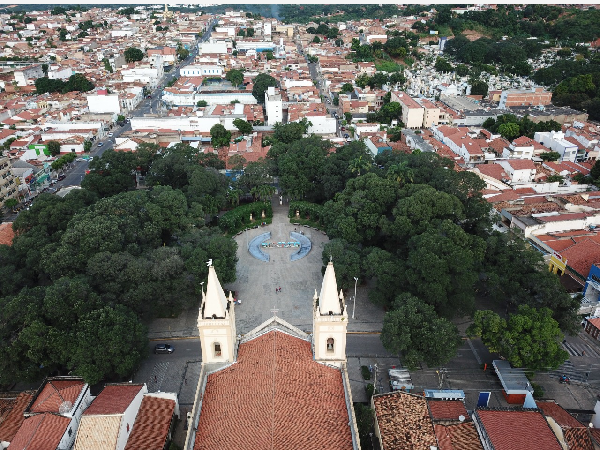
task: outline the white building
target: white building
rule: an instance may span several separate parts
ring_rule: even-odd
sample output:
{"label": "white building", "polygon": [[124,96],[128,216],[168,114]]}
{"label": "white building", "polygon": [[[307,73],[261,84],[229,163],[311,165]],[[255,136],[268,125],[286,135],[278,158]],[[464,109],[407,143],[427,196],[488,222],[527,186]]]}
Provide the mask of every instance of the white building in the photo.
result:
{"label": "white building", "polygon": [[131,69],[122,70],[121,74],[124,82],[140,82],[148,85],[152,88],[155,88],[164,74],[163,61],[162,56],[156,55],[154,64],[142,64]]}
{"label": "white building", "polygon": [[185,77],[196,77],[200,76],[207,77],[222,77],[225,69],[221,66],[215,65],[188,65],[180,69],[180,76]]}
{"label": "white building", "polygon": [[561,156],[561,161],[566,161],[575,162],[577,155],[577,145],[567,141],[564,139],[565,135],[562,131],[555,132],[555,131],[548,132],[536,132],[534,135],[534,140],[549,148],[553,151],[558,152]]}
{"label": "white building", "polygon": [[62,69],[59,65],[55,68],[50,68],[47,75],[49,79],[60,79],[65,80],[69,78],[70,76],[74,74],[71,68],[67,67]]}
{"label": "white building", "polygon": [[121,113],[121,106],[118,94],[107,94],[105,90],[98,90],[97,94],[86,95],[86,100],[87,98],[89,113],[104,114],[108,113],[119,114]]}
{"label": "white building", "polygon": [[30,66],[14,71],[14,78],[18,86],[22,86],[33,85],[36,79],[44,77],[45,75],[42,69],[42,64],[35,64]]}
{"label": "white building", "polygon": [[233,44],[224,42],[203,42],[199,44],[199,55],[206,54],[224,54],[228,53],[228,48]]}
{"label": "white building", "polygon": [[267,116],[267,125],[271,126],[277,123],[283,123],[283,104],[281,95],[278,90],[271,86],[267,90],[265,93],[265,108]]}

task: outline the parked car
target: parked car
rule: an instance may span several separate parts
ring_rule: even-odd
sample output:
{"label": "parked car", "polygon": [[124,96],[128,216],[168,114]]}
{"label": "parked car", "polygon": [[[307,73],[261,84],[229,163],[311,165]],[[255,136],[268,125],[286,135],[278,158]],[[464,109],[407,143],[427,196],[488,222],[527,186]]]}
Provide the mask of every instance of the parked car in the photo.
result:
{"label": "parked car", "polygon": [[345,127],[341,127],[341,131],[345,131],[347,129]]}
{"label": "parked car", "polygon": [[108,135],[108,137],[113,137],[114,134],[111,132],[109,132]]}
{"label": "parked car", "polygon": [[97,146],[100,147],[101,147],[105,144],[103,142],[99,142]]}
{"label": "parked car", "polygon": [[61,181],[65,179],[66,177],[66,175],[62,174],[58,176],[58,181]]}
{"label": "parked car", "polygon": [[344,138],[349,138],[349,134],[347,133],[345,133],[344,136]]}
{"label": "parked car", "polygon": [[168,344],[156,344],[154,351],[155,354],[169,354],[173,353],[174,349],[174,347]]}

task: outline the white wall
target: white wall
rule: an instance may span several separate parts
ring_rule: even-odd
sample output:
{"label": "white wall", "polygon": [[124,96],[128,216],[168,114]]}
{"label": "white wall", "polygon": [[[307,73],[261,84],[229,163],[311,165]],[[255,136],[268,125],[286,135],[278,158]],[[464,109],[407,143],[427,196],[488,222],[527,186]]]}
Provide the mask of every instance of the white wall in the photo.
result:
{"label": "white wall", "polygon": [[223,54],[227,53],[227,44],[224,42],[204,42],[199,45],[199,54],[202,54],[206,53],[211,54]]}
{"label": "white wall", "polygon": [[329,116],[306,116],[307,120],[313,124],[308,127],[307,131],[310,135],[312,133],[319,134],[336,134],[336,119]]}
{"label": "white wall", "polygon": [[144,384],[136,396],[125,411],[121,419],[120,428],[117,439],[117,443],[114,449],[117,450],[122,450],[124,449],[132,429],[144,395],[148,392],[146,384]]}
{"label": "white wall", "polygon": [[223,76],[223,67],[216,65],[188,65],[180,69],[180,76],[186,76],[190,77],[197,76]]}
{"label": "white wall", "polygon": [[72,74],[73,76],[73,72],[71,68],[63,68],[65,69],[49,70],[48,73],[48,78],[51,79],[68,79]]}
{"label": "white wall", "polygon": [[86,96],[88,104],[89,112],[92,113],[102,114],[107,113],[120,114],[121,108],[118,94],[110,94],[108,95],[88,95]]}

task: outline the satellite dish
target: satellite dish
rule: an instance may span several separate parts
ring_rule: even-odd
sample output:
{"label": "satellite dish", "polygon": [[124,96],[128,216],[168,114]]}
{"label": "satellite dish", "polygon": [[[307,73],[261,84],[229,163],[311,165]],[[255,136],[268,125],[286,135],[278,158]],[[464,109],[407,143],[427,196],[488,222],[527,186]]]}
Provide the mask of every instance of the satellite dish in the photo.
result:
{"label": "satellite dish", "polygon": [[71,411],[73,404],[72,406],[72,402],[68,401],[63,401],[59,407],[59,414],[65,414]]}
{"label": "satellite dish", "polygon": [[458,419],[459,419],[460,422],[464,422],[465,420],[465,416],[463,415],[459,415]]}

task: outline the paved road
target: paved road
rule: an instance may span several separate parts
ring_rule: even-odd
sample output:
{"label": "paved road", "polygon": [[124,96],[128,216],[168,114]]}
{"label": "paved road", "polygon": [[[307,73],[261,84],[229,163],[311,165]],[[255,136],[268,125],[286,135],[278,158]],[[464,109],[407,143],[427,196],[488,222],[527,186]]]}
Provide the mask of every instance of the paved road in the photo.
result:
{"label": "paved road", "polygon": [[[142,117],[147,114],[158,114],[161,103],[160,96],[164,87],[175,78],[180,77],[180,67],[192,63],[198,53],[198,47],[195,42],[188,57],[173,67],[170,72],[166,73],[152,92],[150,99],[146,98],[128,115],[132,117]],[[121,134],[131,130],[131,123],[126,123],[123,127],[116,124],[109,126],[113,136],[110,137],[106,136],[102,139],[94,143],[89,155],[95,158],[101,157],[105,151],[114,147],[115,141]],[[85,160],[81,161],[75,161],[65,173],[66,177],[62,180],[57,182],[54,187],[58,190],[63,187],[70,186],[79,186],[81,183],[89,166],[89,161]],[[216,22],[212,22],[199,41],[203,42],[209,39],[211,33],[212,25]],[[17,214],[8,213],[3,220],[12,221],[16,218]],[[102,146],[98,146],[101,142]]]}

